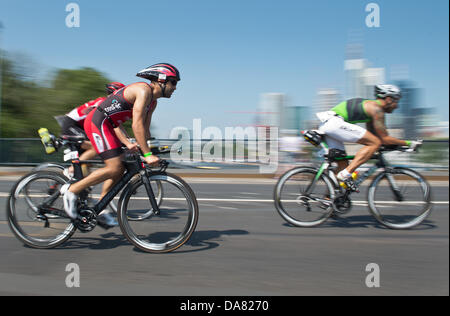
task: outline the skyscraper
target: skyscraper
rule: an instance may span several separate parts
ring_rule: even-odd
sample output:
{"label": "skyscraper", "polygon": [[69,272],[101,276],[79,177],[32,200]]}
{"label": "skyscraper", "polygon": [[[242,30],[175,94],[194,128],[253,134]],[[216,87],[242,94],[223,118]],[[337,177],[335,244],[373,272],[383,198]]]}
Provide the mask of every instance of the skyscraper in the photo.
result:
{"label": "skyscraper", "polygon": [[362,59],[346,59],[344,64],[345,76],[345,98],[349,99],[357,97],[362,97],[365,92],[364,81],[362,80],[366,66],[367,62],[366,60],[361,58]]}
{"label": "skyscraper", "polygon": [[395,113],[401,123],[401,128],[404,129],[404,136],[408,139],[413,139],[420,136],[420,123],[424,117],[430,114],[430,109],[424,106],[422,99],[423,91],[419,88],[415,88],[412,82],[408,80],[401,80],[393,82],[402,90],[402,97],[399,102],[398,108]]}
{"label": "skyscraper", "polygon": [[267,126],[267,127],[274,126],[279,127],[281,123],[281,115],[285,100],[284,94],[280,93],[265,93],[261,95],[261,99],[258,111],[258,125]]}
{"label": "skyscraper", "polygon": [[373,99],[374,97],[374,91],[375,85],[384,84],[385,82],[385,69],[383,68],[366,68],[363,73],[363,77],[361,78],[363,82],[363,94],[359,97],[362,97],[368,99]]}
{"label": "skyscraper", "polygon": [[307,129],[308,128],[307,124],[310,118],[310,107],[290,106],[288,107],[284,106],[282,113],[282,122],[281,127],[283,131],[288,131],[291,133],[297,133],[301,130]]}
{"label": "skyscraper", "polygon": [[326,111],[328,111],[333,107],[337,105],[338,103],[342,101],[338,90],[333,88],[327,88],[323,89],[319,89],[317,93],[315,104],[313,110],[314,113]]}

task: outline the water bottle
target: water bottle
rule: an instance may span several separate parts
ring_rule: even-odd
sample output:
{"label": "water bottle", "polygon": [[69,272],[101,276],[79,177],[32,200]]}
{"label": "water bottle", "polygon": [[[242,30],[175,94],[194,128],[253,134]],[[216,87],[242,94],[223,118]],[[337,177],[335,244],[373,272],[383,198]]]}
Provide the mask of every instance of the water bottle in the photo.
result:
{"label": "water bottle", "polygon": [[47,154],[50,154],[56,151],[56,150],[53,143],[51,139],[51,137],[47,128],[40,128],[38,131],[39,134],[41,138],[41,142],[42,142],[45,148]]}

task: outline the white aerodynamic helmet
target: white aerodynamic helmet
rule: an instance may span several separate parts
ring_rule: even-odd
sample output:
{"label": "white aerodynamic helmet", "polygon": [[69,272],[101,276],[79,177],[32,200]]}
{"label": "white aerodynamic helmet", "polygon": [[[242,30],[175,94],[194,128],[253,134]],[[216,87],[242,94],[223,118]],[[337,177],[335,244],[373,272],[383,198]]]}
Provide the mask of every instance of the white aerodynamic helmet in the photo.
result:
{"label": "white aerodynamic helmet", "polygon": [[399,87],[398,87],[394,85],[386,84],[382,84],[384,85],[376,85],[375,88],[375,95],[377,98],[381,98],[392,97],[396,99],[400,99],[402,95]]}

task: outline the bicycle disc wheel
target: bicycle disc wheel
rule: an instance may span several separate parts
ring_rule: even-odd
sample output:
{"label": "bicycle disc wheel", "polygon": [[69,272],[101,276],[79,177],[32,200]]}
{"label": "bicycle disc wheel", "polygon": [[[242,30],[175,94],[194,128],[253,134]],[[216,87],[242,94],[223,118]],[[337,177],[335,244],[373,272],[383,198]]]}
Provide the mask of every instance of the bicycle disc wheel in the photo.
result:
{"label": "bicycle disc wheel", "polygon": [[318,169],[302,167],[287,171],[279,180],[275,188],[274,195],[275,206],[281,217],[291,224],[300,227],[313,227],[321,224],[326,221],[333,211],[332,204],[334,197],[334,192],[332,184],[328,177],[323,175],[318,179],[314,188],[311,192],[307,194],[308,189],[318,173]]}
{"label": "bicycle disc wheel", "polygon": [[[118,219],[120,227],[123,233],[130,242],[138,248],[144,251],[154,253],[160,253],[173,251],[183,245],[191,236],[194,231],[198,221],[199,214],[197,201],[195,195],[187,184],[181,179],[175,175],[164,173],[154,173],[149,178],[154,192],[158,185],[158,182],[164,192],[160,205],[160,213],[156,215],[152,208],[147,193],[145,186],[140,177],[125,188],[119,202],[119,208]],[[152,214],[139,221],[129,220],[139,214],[145,214],[149,212]]]}
{"label": "bicycle disc wheel", "polygon": [[59,192],[61,186],[69,181],[64,176],[57,172],[45,171],[37,171],[29,174],[20,179],[14,186],[11,191],[8,199],[7,208],[7,219],[10,227],[17,238],[27,245],[36,248],[53,248],[63,243],[72,236],[76,229],[69,218],[63,217],[53,214],[40,214],[41,206],[43,206],[64,212],[63,199]]}
{"label": "bicycle disc wheel", "polygon": [[422,176],[416,172],[412,170],[404,168],[396,168],[380,173],[375,178],[369,187],[368,194],[368,198],[369,208],[374,217],[382,224],[393,229],[407,229],[415,226],[423,222],[430,213],[432,207],[430,186]]}

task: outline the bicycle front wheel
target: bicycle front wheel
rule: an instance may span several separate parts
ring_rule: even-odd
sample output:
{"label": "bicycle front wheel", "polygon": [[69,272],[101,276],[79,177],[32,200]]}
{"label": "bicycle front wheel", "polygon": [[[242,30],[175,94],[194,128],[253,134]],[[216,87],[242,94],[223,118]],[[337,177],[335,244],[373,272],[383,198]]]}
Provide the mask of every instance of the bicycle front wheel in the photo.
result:
{"label": "bicycle front wheel", "polygon": [[332,184],[328,177],[323,174],[318,178],[313,189],[309,189],[318,173],[318,169],[303,167],[299,167],[291,170],[285,173],[279,180],[275,188],[274,195],[275,206],[281,217],[291,224],[300,227],[312,227],[317,226],[326,221],[333,211],[332,204],[334,197],[334,192]]}
{"label": "bicycle front wheel", "polygon": [[[133,221],[138,221],[143,220],[151,216],[152,216],[153,212],[150,208],[147,212],[138,211],[134,212],[129,212],[128,215],[128,220]],[[162,185],[160,181],[155,181],[152,185],[153,190],[156,200],[158,206],[162,205],[161,204],[163,193],[163,189]],[[118,213],[117,204],[114,199],[109,203],[109,207],[116,213]]]}
{"label": "bicycle front wheel", "polygon": [[[57,172],[45,171],[37,171],[29,174],[20,179],[13,187],[9,196],[7,206],[7,218],[10,228],[18,239],[28,246],[35,248],[53,248],[63,243],[71,237],[76,229],[69,218],[56,215],[64,213],[63,201],[59,191],[62,185],[69,181],[64,176]],[[48,213],[47,210],[54,210],[55,214]]]}
{"label": "bicycle front wheel", "polygon": [[[154,192],[159,188],[164,192],[159,205],[160,213],[156,214],[152,207],[144,184],[141,178],[138,178],[125,188],[119,202],[119,208],[118,219],[120,227],[123,233],[130,242],[138,248],[146,252],[157,253],[161,253],[173,251],[187,242],[196,228],[199,214],[197,201],[195,195],[188,185],[180,178],[174,175],[166,173],[154,173],[149,176],[150,183]],[[146,217],[138,221],[132,220],[140,214],[146,214]]]}
{"label": "bicycle front wheel", "polygon": [[374,217],[382,224],[392,229],[408,229],[420,224],[428,217],[432,209],[431,196],[431,188],[425,179],[418,173],[410,169],[404,168],[394,168],[385,171],[376,176],[369,187],[368,194],[368,198],[369,208]]}

